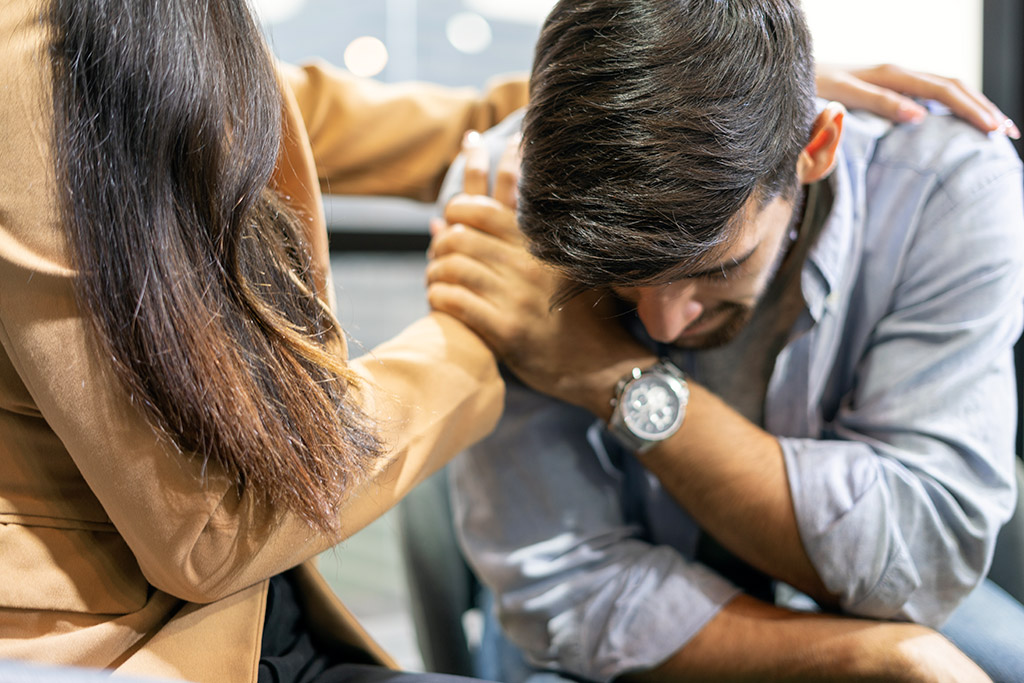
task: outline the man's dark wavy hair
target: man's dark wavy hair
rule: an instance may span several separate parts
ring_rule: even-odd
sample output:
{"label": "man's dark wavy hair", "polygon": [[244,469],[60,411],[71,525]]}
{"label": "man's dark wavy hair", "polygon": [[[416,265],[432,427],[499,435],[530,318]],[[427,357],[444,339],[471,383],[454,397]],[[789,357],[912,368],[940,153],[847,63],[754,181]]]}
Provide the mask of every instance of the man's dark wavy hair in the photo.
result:
{"label": "man's dark wavy hair", "polygon": [[797,187],[796,162],[810,132],[814,110],[814,82],[811,38],[796,0],[561,0],[548,17],[537,45],[531,81],[530,102],[524,124],[523,173],[520,189],[520,221],[534,255],[560,269],[573,283],[565,298],[583,289],[644,284],[678,273],[681,265],[696,268],[715,258],[734,233],[748,198],[755,197],[760,207],[779,196],[794,196]]}

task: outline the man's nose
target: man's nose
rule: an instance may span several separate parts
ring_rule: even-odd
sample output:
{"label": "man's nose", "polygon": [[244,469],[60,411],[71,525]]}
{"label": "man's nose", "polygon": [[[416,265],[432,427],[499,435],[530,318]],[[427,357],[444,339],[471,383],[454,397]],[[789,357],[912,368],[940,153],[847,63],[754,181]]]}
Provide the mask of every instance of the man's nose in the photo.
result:
{"label": "man's nose", "polygon": [[694,299],[694,285],[687,283],[674,283],[666,286],[639,288],[639,295],[636,301],[637,313],[647,332],[653,340],[663,343],[672,343],[700,316],[704,309],[703,305]]}

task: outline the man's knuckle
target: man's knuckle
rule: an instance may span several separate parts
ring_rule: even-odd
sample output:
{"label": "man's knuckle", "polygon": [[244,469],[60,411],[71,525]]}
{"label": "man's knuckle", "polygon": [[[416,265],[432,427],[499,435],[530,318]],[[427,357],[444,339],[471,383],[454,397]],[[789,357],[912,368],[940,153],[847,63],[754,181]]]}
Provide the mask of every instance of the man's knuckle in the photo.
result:
{"label": "man's knuckle", "polygon": [[506,340],[510,343],[517,344],[525,337],[525,328],[519,321],[503,320],[497,324],[497,330],[501,338]]}
{"label": "man's knuckle", "polygon": [[446,287],[441,284],[434,283],[427,287],[427,300],[432,309],[448,312],[448,303],[449,299],[446,292]]}
{"label": "man's knuckle", "polygon": [[453,253],[460,254],[464,254],[471,246],[474,241],[476,234],[473,230],[464,228],[452,233],[449,242],[449,248]]}
{"label": "man's knuckle", "polygon": [[430,246],[434,259],[438,259],[448,253],[454,237],[452,230],[445,231],[447,232],[435,236]]}

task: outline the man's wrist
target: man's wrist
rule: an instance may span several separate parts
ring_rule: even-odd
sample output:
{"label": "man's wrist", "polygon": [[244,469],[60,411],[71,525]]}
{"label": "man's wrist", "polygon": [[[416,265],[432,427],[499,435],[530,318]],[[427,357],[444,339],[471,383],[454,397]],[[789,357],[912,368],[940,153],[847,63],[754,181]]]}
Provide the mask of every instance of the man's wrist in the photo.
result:
{"label": "man's wrist", "polygon": [[640,354],[636,356],[623,358],[599,370],[575,380],[575,386],[567,390],[577,399],[570,401],[585,408],[606,423],[612,418],[613,404],[617,394],[617,388],[621,380],[636,367],[645,368],[657,362],[658,358],[652,354]]}
{"label": "man's wrist", "polygon": [[608,423],[608,429],[624,447],[638,455],[644,453],[672,436],[683,425],[689,396],[689,391],[685,375],[669,358],[662,358],[647,367],[634,366],[629,373],[620,379],[616,388],[612,416]]}

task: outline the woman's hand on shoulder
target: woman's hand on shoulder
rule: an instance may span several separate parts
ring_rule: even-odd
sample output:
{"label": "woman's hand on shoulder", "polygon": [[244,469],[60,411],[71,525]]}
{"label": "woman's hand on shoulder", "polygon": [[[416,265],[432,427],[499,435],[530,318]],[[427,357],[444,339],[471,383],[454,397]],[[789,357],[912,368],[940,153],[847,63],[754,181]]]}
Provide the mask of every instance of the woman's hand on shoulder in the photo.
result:
{"label": "woman's hand on shoulder", "polygon": [[955,114],[984,132],[995,132],[1005,134],[1014,139],[1020,139],[1020,130],[1000,109],[981,93],[956,79],[920,72],[889,64],[868,67],[850,68],[818,64],[816,72],[816,87],[820,97],[841,102],[849,108],[863,109],[897,122],[920,122],[927,114],[927,110],[913,98],[934,100],[946,106]]}

